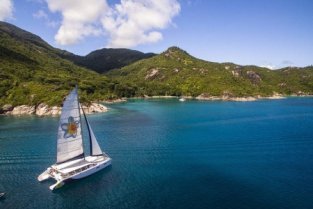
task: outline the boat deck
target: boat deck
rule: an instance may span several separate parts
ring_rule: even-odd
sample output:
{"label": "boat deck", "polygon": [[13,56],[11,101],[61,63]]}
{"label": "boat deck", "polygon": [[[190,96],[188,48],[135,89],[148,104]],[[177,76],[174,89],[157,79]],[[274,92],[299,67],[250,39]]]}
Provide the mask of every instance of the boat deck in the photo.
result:
{"label": "boat deck", "polygon": [[71,174],[73,172],[80,172],[80,171],[88,169],[88,168],[96,165],[97,163],[98,162],[103,161],[108,157],[104,156],[87,156],[86,158],[78,159],[73,161],[67,162],[60,164],[53,165],[52,167],[55,171],[65,175],[67,174]]}

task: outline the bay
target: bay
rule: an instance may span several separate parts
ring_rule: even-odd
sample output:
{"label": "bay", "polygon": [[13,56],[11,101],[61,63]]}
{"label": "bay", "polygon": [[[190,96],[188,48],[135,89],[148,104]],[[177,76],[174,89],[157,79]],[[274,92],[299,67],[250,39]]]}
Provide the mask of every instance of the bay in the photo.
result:
{"label": "bay", "polygon": [[0,201],[0,208],[105,208],[168,209],[172,208],[193,209],[202,208],[219,209],[230,208],[279,209],[308,209],[313,207],[313,98],[289,98],[280,100],[262,100],[254,102],[223,102],[219,101],[209,102],[192,101],[180,102],[175,99],[130,100],[126,103],[110,105],[110,112],[88,116],[100,145],[113,159],[112,166],[87,178],[66,185],[59,190],[52,192],[48,188],[54,181],[39,183],[36,177],[56,160],[56,132],[59,118],[30,116],[20,117],[0,116],[0,191],[6,192],[6,198]]}

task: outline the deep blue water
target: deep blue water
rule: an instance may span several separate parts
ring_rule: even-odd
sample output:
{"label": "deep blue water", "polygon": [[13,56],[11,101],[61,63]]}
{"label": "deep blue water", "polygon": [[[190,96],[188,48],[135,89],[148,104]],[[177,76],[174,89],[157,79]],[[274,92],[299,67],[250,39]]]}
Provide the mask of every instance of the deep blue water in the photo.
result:
{"label": "deep blue water", "polygon": [[203,102],[195,101],[179,102],[175,100],[132,100],[128,103],[111,105],[108,113],[93,115],[88,117],[101,146],[113,159],[111,167],[82,180],[66,185],[58,191],[52,192],[48,188],[54,181],[39,183],[36,179],[39,174],[55,161],[57,118],[47,117],[0,117],[0,191],[7,192],[6,199],[0,201],[0,208],[77,208],[107,208],[122,209],[126,208],[143,209],[260,209],[313,209],[313,98],[291,98],[282,100],[268,100],[242,103],[238,102]]}

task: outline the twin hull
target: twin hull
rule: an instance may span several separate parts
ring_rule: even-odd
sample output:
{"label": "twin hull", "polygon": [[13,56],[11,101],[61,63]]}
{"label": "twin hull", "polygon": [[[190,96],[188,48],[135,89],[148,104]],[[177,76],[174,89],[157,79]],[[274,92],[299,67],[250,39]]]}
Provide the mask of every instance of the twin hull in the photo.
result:
{"label": "twin hull", "polygon": [[46,180],[50,178],[54,178],[57,182],[49,187],[52,190],[57,189],[61,187],[67,182],[68,182],[86,177],[95,173],[101,170],[110,165],[111,165],[111,158],[107,157],[105,159],[97,162],[86,162],[85,166],[86,165],[91,165],[88,169],[77,172],[74,174],[64,177],[59,174],[60,170],[53,168],[55,166],[53,166],[49,168],[44,172],[40,175],[39,175],[37,180],[42,181]]}

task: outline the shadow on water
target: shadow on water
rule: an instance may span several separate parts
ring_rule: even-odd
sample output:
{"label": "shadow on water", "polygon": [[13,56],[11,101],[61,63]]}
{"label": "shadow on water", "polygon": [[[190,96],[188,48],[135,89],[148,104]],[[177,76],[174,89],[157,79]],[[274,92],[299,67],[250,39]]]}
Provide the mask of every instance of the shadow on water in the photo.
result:
{"label": "shadow on water", "polygon": [[112,171],[112,165],[100,171],[87,177],[77,180],[73,180],[67,183],[59,189],[50,192],[52,196],[50,200],[55,207],[56,208],[92,208],[85,200],[91,197],[95,197],[100,194],[105,194],[108,189],[114,187],[113,183],[115,183],[109,179],[111,179],[110,174]]}
{"label": "shadow on water", "polygon": [[52,191],[55,194],[62,196],[66,194],[71,191],[75,192],[79,192],[83,190],[89,191],[96,190],[97,190],[98,185],[101,183],[106,182],[105,178],[112,169],[112,165],[110,165],[102,170],[95,173],[91,175],[81,179],[73,180],[70,181],[65,184],[59,189]]}
{"label": "shadow on water", "polygon": [[4,196],[0,197],[0,203],[5,201],[6,197],[6,193]]}

